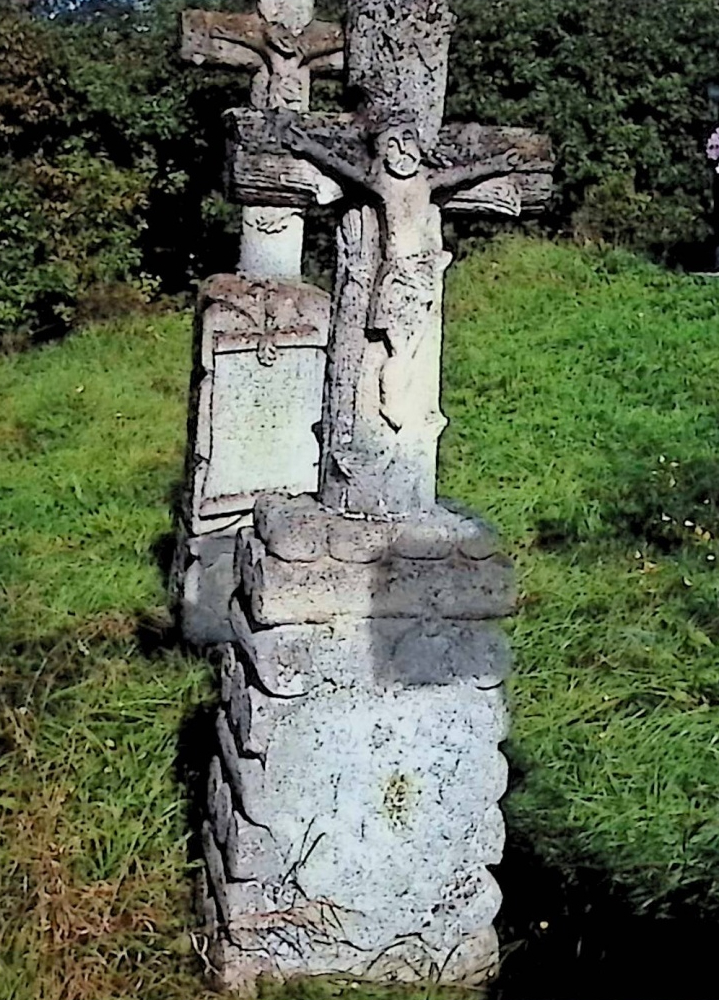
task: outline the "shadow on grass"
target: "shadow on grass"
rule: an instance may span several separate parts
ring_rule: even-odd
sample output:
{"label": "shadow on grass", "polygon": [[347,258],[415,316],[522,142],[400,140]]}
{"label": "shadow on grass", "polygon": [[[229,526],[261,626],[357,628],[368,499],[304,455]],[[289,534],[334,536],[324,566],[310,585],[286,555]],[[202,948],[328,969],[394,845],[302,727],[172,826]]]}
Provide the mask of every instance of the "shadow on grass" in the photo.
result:
{"label": "shadow on grass", "polygon": [[[676,1000],[680,997],[705,1000],[719,996],[719,986],[716,982],[714,949],[719,908],[702,904],[708,886],[695,884],[661,901],[662,916],[630,899],[627,888],[618,886],[601,862],[577,851],[575,868],[554,866],[541,857],[527,836],[509,829],[503,860],[494,872],[503,893],[504,903],[496,923],[503,954],[501,973],[490,993],[490,1000]],[[565,843],[566,856],[571,856],[571,843]]]}
{"label": "shadow on grass", "polygon": [[629,545],[651,546],[657,553],[672,554],[689,545],[719,537],[719,461],[714,458],[698,458],[680,462],[654,456],[638,460],[632,457],[617,464],[606,485],[595,490],[594,498],[598,505],[598,515],[591,525],[585,522],[581,512],[574,512],[568,517],[544,517],[537,521],[534,545],[539,549],[549,551],[566,551],[583,542],[602,543],[616,541]]}
{"label": "shadow on grass", "polygon": [[216,721],[218,708],[218,699],[193,706],[183,719],[179,729],[175,762],[175,775],[177,783],[184,791],[186,798],[186,824],[190,835],[188,842],[188,859],[191,864],[202,859],[201,830],[206,814],[206,803],[210,762],[217,751]]}

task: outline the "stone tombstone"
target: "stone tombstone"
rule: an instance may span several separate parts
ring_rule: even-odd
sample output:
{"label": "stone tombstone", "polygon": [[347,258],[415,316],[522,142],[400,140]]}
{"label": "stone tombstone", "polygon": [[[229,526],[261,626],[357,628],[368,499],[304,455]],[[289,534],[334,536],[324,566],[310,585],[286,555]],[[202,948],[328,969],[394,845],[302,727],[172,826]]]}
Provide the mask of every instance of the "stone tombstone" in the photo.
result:
{"label": "stone tombstone", "polygon": [[324,974],[390,980],[443,979],[471,984],[484,981],[498,962],[494,921],[502,895],[488,868],[500,861],[505,830],[498,802],[506,788],[507,766],[499,748],[508,728],[503,686],[511,658],[498,620],[512,613],[516,600],[511,562],[501,554],[495,534],[483,521],[436,503],[436,446],[444,422],[439,403],[443,276],[451,258],[442,244],[441,213],[455,203],[463,210],[494,205],[516,214],[524,190],[541,200],[552,165],[547,141],[524,130],[443,124],[449,38],[454,20],[444,0],[349,0],[346,33],[347,84],[361,97],[356,115],[309,115],[273,110],[228,113],[235,192],[253,202],[257,166],[274,178],[273,202],[278,208],[304,205],[306,164],[339,185],[343,193],[322,414],[319,490],[294,496],[273,490],[256,500],[254,522],[237,533],[229,619],[234,639],[219,644],[221,688],[202,829],[205,864],[199,888],[207,957],[218,983],[251,995],[260,975]]}
{"label": "stone tombstone", "polygon": [[[306,196],[302,204],[277,204],[277,180],[262,162],[245,180],[255,185],[254,198],[245,198],[242,217],[241,253],[238,274],[214,275],[203,285],[198,296],[186,474],[186,493],[172,585],[184,636],[198,646],[230,637],[227,610],[232,587],[232,554],[236,529],[249,521],[257,495],[277,488],[294,494],[317,489],[319,446],[315,429],[320,419],[330,304],[329,294],[301,279],[305,206],[330,201],[342,194],[338,186],[310,164],[298,164],[293,175]],[[252,103],[256,109],[308,110],[312,74],[335,72],[342,67],[343,32],[339,26],[314,19],[314,4],[305,0],[259,0],[255,14],[231,14],[189,9],[182,14],[182,57],[196,65],[205,63],[240,68],[252,74]]]}

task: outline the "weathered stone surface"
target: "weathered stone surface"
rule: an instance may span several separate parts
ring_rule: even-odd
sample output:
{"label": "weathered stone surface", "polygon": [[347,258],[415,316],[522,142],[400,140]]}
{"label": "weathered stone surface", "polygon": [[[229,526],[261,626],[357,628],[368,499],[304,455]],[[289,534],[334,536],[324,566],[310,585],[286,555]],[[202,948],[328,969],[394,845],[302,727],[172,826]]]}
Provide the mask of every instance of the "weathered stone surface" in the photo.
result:
{"label": "weathered stone surface", "polygon": [[[495,805],[506,785],[507,767],[496,746],[507,730],[502,689],[482,690],[473,678],[425,686],[377,683],[378,664],[388,662],[387,649],[407,623],[380,623],[385,632],[376,637],[372,622],[336,627],[296,626],[257,632],[253,642],[254,666],[265,687],[281,696],[254,691],[252,725],[263,728],[263,762],[237,758],[234,743],[220,737],[240,777],[242,812],[259,825],[248,827],[239,815],[230,823],[227,846],[245,838],[249,848],[233,847],[219,882],[228,910],[229,939],[271,959],[271,967],[285,975],[294,970],[362,973],[397,939],[406,937],[386,971],[413,967],[428,972],[430,962],[445,957],[465,938],[483,942],[482,953],[462,967],[471,972],[494,956],[487,935],[501,898],[485,866],[498,860],[504,835],[501,815]],[[257,880],[266,910],[247,907],[247,895],[227,884],[230,863],[233,877]],[[424,942],[419,954],[410,942],[415,934]],[[281,947],[289,932],[298,950]],[[295,696],[300,675],[306,686],[304,696]]]}
{"label": "weathered stone surface", "polygon": [[214,832],[220,845],[225,844],[228,836],[230,822],[233,814],[232,805],[232,798],[230,789],[226,782],[222,782],[220,786],[218,787],[210,816],[213,826]]}
{"label": "weathered stone surface", "polygon": [[229,880],[255,881],[270,877],[281,869],[281,863],[271,837],[267,830],[249,823],[235,810],[230,820],[224,853],[226,860],[226,872]]}
{"label": "weathered stone surface", "polygon": [[[199,65],[205,62],[255,71],[266,70],[268,76],[278,78],[270,86],[270,79],[264,84],[267,89],[265,96],[256,90],[253,96],[256,106],[275,107],[281,95],[286,101],[296,99],[298,77],[304,84],[303,68],[313,73],[338,72],[342,66],[343,34],[340,25],[313,19],[314,2],[306,2],[300,14],[297,5],[279,1],[271,3],[259,1],[257,14],[248,14],[188,9],[181,13],[181,58]],[[306,102],[310,95],[301,95]]]}
{"label": "weathered stone surface", "polygon": [[248,278],[283,279],[299,279],[301,275],[304,238],[304,217],[300,210],[271,207],[245,206],[242,214],[240,272]]}
{"label": "weathered stone surface", "polygon": [[347,518],[328,512],[308,497],[285,499],[267,495],[260,500],[255,535],[244,534],[238,561],[241,585],[256,623],[265,626],[309,622],[328,622],[343,616],[362,618],[427,617],[479,620],[512,613],[516,599],[510,562],[497,553],[497,536],[484,524],[440,508],[416,518],[400,522]]}
{"label": "weathered stone surface", "polygon": [[[232,192],[242,204],[256,204],[264,194],[270,205],[301,208],[316,203],[328,204],[342,196],[341,179],[351,171],[350,181],[364,184],[373,169],[372,145],[365,120],[346,113],[267,114],[251,108],[229,109],[223,116],[226,125]],[[446,124],[439,130],[432,158],[444,166],[427,168],[432,196],[449,211],[479,214],[535,212],[546,206],[551,194],[552,153],[548,139],[524,128],[467,124]],[[319,165],[307,171],[294,156],[306,155]]]}
{"label": "weathered stone surface", "polygon": [[226,891],[226,871],[223,856],[216,842],[211,823],[205,820],[202,827],[201,836],[206,869],[208,890],[217,907],[218,917],[222,923],[227,924],[231,916],[227,906]]}
{"label": "weathered stone surface", "polygon": [[242,661],[235,655],[235,649],[231,644],[227,644],[223,654],[221,672],[221,680],[222,702],[225,707],[228,724],[240,749],[245,749],[248,743],[251,723],[251,708],[245,674],[245,667]]}
{"label": "weathered stone surface", "polygon": [[482,182],[470,188],[455,192],[444,206],[445,211],[458,214],[487,215],[532,216],[540,214],[545,211],[553,193],[553,178],[551,173],[538,171],[530,173],[516,172],[511,179],[496,179]]}
{"label": "weathered stone surface", "polygon": [[[257,685],[248,689],[252,705],[251,736],[259,756],[265,755],[271,727],[263,728],[269,705],[276,714],[292,710],[296,700],[321,687],[330,693],[343,686],[353,690],[363,687],[372,692],[401,687],[466,685],[486,692],[486,704],[492,706],[491,736],[498,745],[507,735],[507,720],[501,686],[509,670],[511,660],[505,632],[495,622],[476,622],[379,618],[356,620],[341,619],[330,625],[294,625],[248,632],[242,654],[252,665]],[[410,669],[406,666],[404,648],[416,642],[418,636],[441,637],[458,646],[445,659],[436,659],[431,648],[428,653],[431,659]],[[461,663],[462,654],[468,659]]]}
{"label": "weathered stone surface", "polygon": [[258,498],[255,509],[255,531],[272,555],[286,561],[312,562],[326,554],[328,549],[327,530],[328,517],[309,496],[304,495],[294,498],[283,499],[270,495]]}
{"label": "weathered stone surface", "polygon": [[424,521],[413,522],[399,528],[393,541],[392,548],[393,553],[404,558],[413,559],[442,560],[450,556],[455,546],[456,525],[439,518],[429,518]]}
{"label": "weathered stone surface", "polygon": [[[277,488],[296,493],[317,488],[318,444],[312,428],[320,419],[325,346],[329,321],[329,296],[300,282],[304,228],[301,211],[278,208],[261,201],[243,212],[240,270],[250,279],[276,279],[271,281],[241,281],[233,276],[214,276],[200,292],[187,467],[188,495],[172,586],[186,639],[198,645],[227,639],[225,609],[232,590],[227,589],[226,556],[208,566],[194,549],[193,537],[238,528],[250,518],[256,492]],[[253,74],[252,101],[257,108],[308,110],[311,75],[338,71],[342,65],[343,34],[339,26],[313,19],[314,5],[310,0],[259,0],[256,14],[234,14],[206,11],[185,11],[182,16],[182,56],[198,64],[205,61],[247,69]],[[307,164],[293,164],[301,175],[313,174],[319,200],[332,199],[340,189]]]}
{"label": "weathered stone surface", "polygon": [[[359,0],[350,4],[348,18],[348,81],[364,98],[358,118],[282,114],[261,118],[244,113],[233,118],[239,173],[248,175],[248,157],[260,158],[265,177],[273,160],[284,165],[285,150],[343,184],[354,203],[338,229],[338,266],[325,399],[320,495],[323,504],[340,512],[381,516],[431,509],[435,499],[437,440],[446,422],[440,410],[439,393],[443,277],[451,256],[442,247],[440,204],[450,202],[455,192],[482,182],[511,179],[516,172],[546,172],[552,158],[546,141],[525,131],[464,125],[442,127],[449,31],[452,19],[444,0],[411,0],[400,18],[390,3]],[[297,183],[278,185],[272,180],[278,204],[300,204]],[[494,203],[516,214],[520,206],[506,187],[492,192]]]}
{"label": "weathered stone surface", "polygon": [[468,558],[476,560],[483,560],[493,555],[499,551],[499,539],[497,533],[485,523],[475,520],[465,519],[459,527],[457,533],[457,546],[460,553]]}
{"label": "weathered stone surface", "polygon": [[[301,111],[309,109],[311,76],[338,72],[342,67],[343,34],[339,25],[313,19],[314,3],[307,0],[259,0],[256,13],[242,14],[188,9],[182,13],[182,36],[181,57],[196,64],[206,62],[248,70],[253,74],[252,103],[257,108],[287,108]],[[268,207],[266,202],[256,201],[243,214],[240,271],[250,276],[265,277],[300,277],[304,222],[299,212]]]}
{"label": "weathered stone surface", "polygon": [[[288,150],[284,149],[274,119],[254,109],[228,109],[223,116],[227,133],[228,193],[233,200],[248,206],[267,205],[282,208],[303,209],[316,204],[328,205],[342,197],[342,189],[329,175],[313,165],[294,158]],[[312,113],[303,115],[303,119],[311,122],[316,129],[323,129],[324,123],[351,122],[351,116]]]}
{"label": "weathered stone surface", "polygon": [[243,589],[249,600],[255,622],[265,626],[308,622],[319,623],[332,621],[336,617],[421,617],[430,613],[442,618],[479,620],[507,615],[514,610],[516,599],[511,561],[500,555],[478,562],[457,558],[433,562],[430,570],[425,560],[394,559],[390,556],[372,564],[348,564],[326,557],[311,563],[288,563],[248,547],[242,578]]}
{"label": "weathered stone surface", "polygon": [[189,446],[194,459],[192,470],[192,531],[198,534],[230,524],[252,509],[256,496],[266,490],[276,489],[298,494],[316,488],[319,447],[313,428],[320,418],[325,343],[329,321],[329,296],[311,285],[250,281],[232,276],[215,276],[203,287],[199,302],[199,351],[204,372],[197,391]]}
{"label": "weathered stone surface", "polygon": [[437,140],[443,117],[448,66],[449,42],[455,21],[446,0],[404,0],[400,9],[386,0],[347,0],[347,30],[348,36],[347,67],[350,84],[363,93],[364,109],[375,129],[379,131],[409,112],[413,121],[418,121],[420,130],[419,137],[425,148],[431,148]]}
{"label": "weathered stone surface", "polygon": [[177,600],[179,617],[183,636],[187,641],[200,648],[222,641],[230,642],[234,639],[229,620],[229,601],[235,586],[234,560],[235,534],[219,532],[179,542],[186,551],[187,564],[176,571],[178,594]]}
{"label": "weathered stone surface", "polygon": [[383,521],[369,521],[362,519],[347,519],[330,516],[327,530],[329,555],[335,560],[347,563],[363,564],[377,562],[386,554],[398,529],[396,525]]}
{"label": "weathered stone surface", "polygon": [[387,683],[396,682],[408,687],[436,684],[452,684],[460,680],[474,680],[479,687],[493,688],[507,677],[512,661],[505,632],[491,625],[477,625],[472,623],[429,620],[410,628],[397,643],[392,654],[377,664],[376,675],[378,682]]}

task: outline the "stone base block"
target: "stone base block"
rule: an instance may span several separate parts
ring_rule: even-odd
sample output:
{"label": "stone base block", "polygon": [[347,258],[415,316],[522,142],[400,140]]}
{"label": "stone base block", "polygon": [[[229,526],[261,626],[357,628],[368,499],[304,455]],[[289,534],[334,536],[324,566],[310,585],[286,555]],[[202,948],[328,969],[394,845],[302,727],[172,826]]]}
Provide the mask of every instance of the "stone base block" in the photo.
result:
{"label": "stone base block", "polygon": [[199,648],[232,641],[234,636],[230,621],[230,603],[235,587],[233,565],[233,559],[236,545],[236,532],[219,532],[196,537],[188,536],[179,540],[171,588],[173,601],[179,618],[182,635],[187,642]]}
{"label": "stone base block", "polygon": [[[206,914],[216,914],[212,931],[213,963],[222,982],[249,993],[257,975],[330,974],[402,979],[426,979],[438,966],[446,979],[477,982],[496,962],[496,940],[491,926],[502,898],[487,867],[500,861],[504,835],[503,820],[497,804],[506,787],[507,767],[498,745],[507,733],[507,717],[501,682],[508,666],[505,643],[492,623],[471,623],[471,641],[484,650],[484,665],[450,673],[439,664],[434,671],[400,654],[401,670],[392,666],[398,650],[413,648],[413,623],[385,620],[297,626],[254,631],[239,614],[233,620],[238,642],[225,647],[217,728],[217,753],[211,768],[203,838],[207,881]],[[450,646],[467,623],[441,623]]]}
{"label": "stone base block", "polygon": [[269,496],[258,501],[254,535],[245,533],[240,538],[239,569],[242,584],[254,621],[265,626],[309,622],[329,622],[338,617],[395,617],[479,620],[507,615],[514,609],[516,598],[511,561],[497,552],[497,537],[481,522],[461,517],[439,507],[409,521],[381,521],[344,517],[327,512],[308,496],[286,499]]}

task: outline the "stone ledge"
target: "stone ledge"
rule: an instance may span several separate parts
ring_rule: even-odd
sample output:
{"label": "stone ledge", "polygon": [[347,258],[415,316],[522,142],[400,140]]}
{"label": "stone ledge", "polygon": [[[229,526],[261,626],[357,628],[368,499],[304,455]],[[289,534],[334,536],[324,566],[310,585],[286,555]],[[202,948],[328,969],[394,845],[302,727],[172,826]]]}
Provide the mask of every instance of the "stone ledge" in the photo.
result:
{"label": "stone ledge", "polygon": [[440,506],[410,520],[376,520],[342,517],[323,508],[310,496],[285,497],[269,494],[258,498],[255,509],[255,531],[270,555],[288,562],[312,562],[326,555],[342,562],[365,564],[378,561],[388,554],[399,558],[436,561],[448,558],[453,552],[473,560],[483,560],[498,552],[499,540],[493,529],[481,520],[458,515]]}
{"label": "stone ledge", "polygon": [[235,571],[255,623],[262,626],[331,622],[338,618],[420,618],[480,620],[511,615],[516,603],[512,562],[498,552],[497,535],[480,521],[464,517],[439,507],[410,520],[385,521],[343,517],[325,510],[309,495],[293,498],[263,496],[257,502],[254,532],[243,531],[238,538]]}
{"label": "stone ledge", "polygon": [[251,538],[242,552],[241,586],[254,620],[260,626],[331,622],[339,618],[433,618],[477,621],[506,616],[513,612],[516,602],[512,561],[499,554],[478,562],[458,555],[441,561],[411,560],[389,554],[378,562],[366,564],[347,564],[326,555],[312,562],[287,562],[268,554],[257,538]]}

